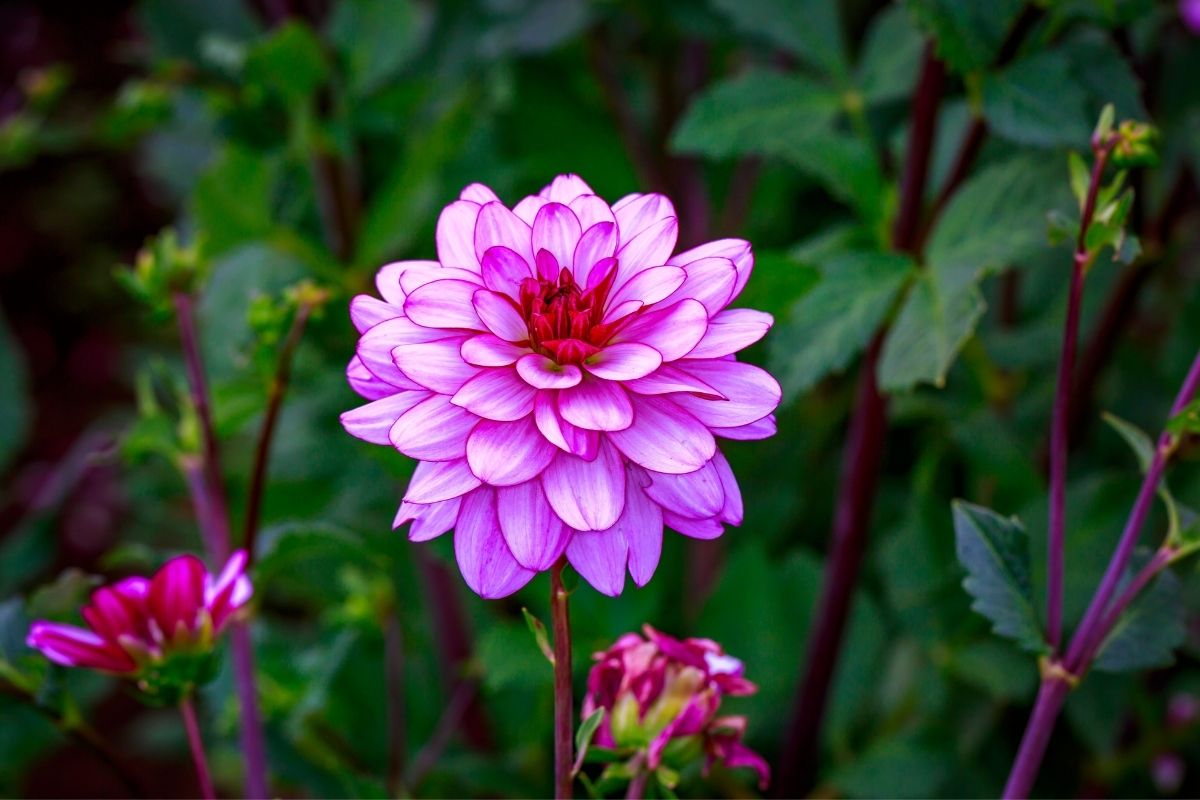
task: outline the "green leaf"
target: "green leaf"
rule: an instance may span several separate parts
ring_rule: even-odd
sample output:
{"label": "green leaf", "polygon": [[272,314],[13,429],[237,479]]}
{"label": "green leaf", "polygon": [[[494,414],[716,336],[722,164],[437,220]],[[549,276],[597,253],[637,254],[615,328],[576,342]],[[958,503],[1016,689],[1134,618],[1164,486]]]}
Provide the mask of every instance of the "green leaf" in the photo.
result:
{"label": "green leaf", "polygon": [[533,635],[535,642],[552,667],[555,663],[555,656],[552,648],[549,642],[547,631],[543,623],[526,608],[522,606],[522,613],[531,634]]}
{"label": "green leaf", "polygon": [[1168,421],[1166,425],[1166,430],[1170,435],[1178,437],[1183,435],[1200,433],[1200,400],[1195,400],[1190,403]]}
{"label": "green leaf", "polygon": [[875,148],[867,142],[838,131],[825,131],[815,133],[804,140],[794,140],[782,155],[785,159],[813,177],[833,196],[852,207],[867,227],[878,228],[886,217],[893,190],[887,183]]}
{"label": "green leaf", "polygon": [[273,175],[268,161],[252,151],[231,145],[223,150],[199,179],[192,198],[192,213],[203,236],[206,256],[218,256],[241,244],[268,236],[273,226],[271,199]]}
{"label": "green leaf", "polygon": [[[1148,470],[1154,457],[1157,447],[1149,435],[1136,426],[1106,411],[1102,416],[1106,423],[1116,431],[1135,453],[1141,471],[1144,475]],[[1181,513],[1186,510],[1179,506],[1169,488],[1164,474],[1159,481],[1157,491],[1164,504],[1168,517],[1168,528],[1167,541],[1173,543],[1177,542],[1182,532]]]}
{"label": "green leaf", "polygon": [[578,775],[581,770],[594,734],[602,723],[605,715],[605,708],[599,707],[581,723],[575,737],[576,759],[572,769],[572,775]]}
{"label": "green leaf", "polygon": [[1077,151],[1071,151],[1068,156],[1068,164],[1071,189],[1078,202],[1080,209],[1084,206],[1091,182],[1091,171]]}
{"label": "green leaf", "polygon": [[936,282],[936,277],[923,271],[909,292],[900,311],[885,340],[878,372],[878,381],[886,392],[909,392],[919,383],[929,383],[941,388],[958,353],[972,334],[986,307],[978,286],[974,281],[946,290]]}
{"label": "green leaf", "polygon": [[924,38],[904,9],[898,5],[892,5],[881,11],[871,23],[866,36],[863,52],[856,69],[856,82],[867,103],[882,103],[900,100],[909,96],[915,87],[924,45]]}
{"label": "green leaf", "polygon": [[1090,116],[1086,108],[1087,95],[1073,77],[1067,57],[1058,51],[1046,51],[1018,61],[1001,72],[986,76],[982,85],[983,114],[994,133],[1016,143],[1041,147],[1064,145],[1083,146],[1088,143],[1091,131]]}
{"label": "green leaf", "polygon": [[306,24],[296,21],[291,21],[276,29],[267,37],[254,45],[247,55],[245,73],[247,80],[265,85],[291,101],[300,101],[309,97],[328,79],[330,71],[321,42]]}
{"label": "green leaf", "polygon": [[769,341],[773,369],[789,397],[803,392],[830,372],[841,370],[867,344],[887,313],[904,282],[913,272],[913,262],[905,256],[878,252],[847,253],[834,258],[825,265],[821,281],[794,305],[786,321],[774,332]]}
{"label": "green leaf", "polygon": [[840,4],[826,0],[711,0],[713,6],[728,17],[738,29],[745,33],[762,38],[786,49],[812,66],[837,78],[843,78],[848,71],[844,41],[838,12]]}
{"label": "green leaf", "polygon": [[[1125,672],[1170,666],[1174,661],[1174,650],[1184,642],[1186,635],[1180,580],[1168,569],[1164,569],[1158,576],[1129,607],[1121,616],[1099,650],[1093,665],[1095,669],[1107,672]],[[1134,569],[1141,567],[1135,560]]]}
{"label": "green leaf", "polygon": [[896,737],[879,739],[852,760],[835,769],[829,779],[830,783],[847,796],[854,798],[896,797],[932,797],[940,794],[939,789],[951,775],[951,764],[944,750],[914,734],[903,734]]}
{"label": "green leaf", "polygon": [[20,347],[3,318],[0,314],[0,473],[7,466],[23,446],[28,437],[32,420],[32,409],[29,399],[28,375],[24,357]]}
{"label": "green leaf", "polygon": [[1025,650],[1036,653],[1045,653],[1047,648],[1032,597],[1028,535],[1022,525],[1014,518],[1005,518],[985,508],[959,500],[952,502],[957,557],[968,573],[962,585],[973,598],[972,609],[991,621],[994,632],[1014,641]]}
{"label": "green leaf", "polygon": [[344,62],[352,93],[360,97],[373,93],[393,79],[415,60],[428,33],[432,17],[426,7],[410,0],[347,0],[336,5],[329,23],[329,38]]}
{"label": "green leaf", "polygon": [[937,55],[953,70],[960,73],[972,72],[991,64],[1023,5],[1023,0],[993,0],[984,4],[974,0],[906,0],[906,4],[919,26],[935,39]]}

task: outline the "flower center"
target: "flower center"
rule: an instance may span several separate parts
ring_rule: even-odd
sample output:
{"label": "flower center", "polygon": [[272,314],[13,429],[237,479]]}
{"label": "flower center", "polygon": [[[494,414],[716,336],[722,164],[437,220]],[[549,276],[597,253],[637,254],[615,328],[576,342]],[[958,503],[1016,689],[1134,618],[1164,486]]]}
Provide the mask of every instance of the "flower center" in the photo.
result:
{"label": "flower center", "polygon": [[522,279],[519,289],[519,306],[528,327],[530,347],[561,364],[578,364],[598,351],[612,335],[617,326],[603,322],[606,301],[615,278],[617,262],[615,258],[606,258],[594,265],[585,287],[578,284],[568,268],[558,268],[557,262],[545,250],[538,254],[538,277]]}

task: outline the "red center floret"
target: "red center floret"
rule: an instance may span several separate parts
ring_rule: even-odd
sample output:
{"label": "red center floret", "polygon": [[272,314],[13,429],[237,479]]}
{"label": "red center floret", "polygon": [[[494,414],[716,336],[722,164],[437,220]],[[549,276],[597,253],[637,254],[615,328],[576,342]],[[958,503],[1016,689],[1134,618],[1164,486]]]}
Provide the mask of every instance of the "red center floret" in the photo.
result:
{"label": "red center floret", "polygon": [[569,268],[560,268],[552,255],[544,250],[537,254],[538,278],[524,278],[519,286],[519,307],[528,327],[530,348],[551,358],[559,364],[578,364],[597,352],[609,340],[617,325],[603,323],[606,301],[616,275],[617,260],[608,257],[594,265],[588,280],[589,288],[584,289],[577,283]]}

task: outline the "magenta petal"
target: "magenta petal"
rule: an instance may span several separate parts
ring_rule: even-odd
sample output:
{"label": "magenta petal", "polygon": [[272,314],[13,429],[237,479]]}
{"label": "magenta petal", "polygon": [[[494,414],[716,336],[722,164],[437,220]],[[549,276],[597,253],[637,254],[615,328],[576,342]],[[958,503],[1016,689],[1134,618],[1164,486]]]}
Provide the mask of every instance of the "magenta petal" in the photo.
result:
{"label": "magenta petal", "polygon": [[398,450],[411,458],[424,461],[446,461],[464,458],[466,454],[468,436],[479,422],[479,418],[467,410],[452,404],[446,395],[434,394],[401,416],[389,431],[389,442]]}
{"label": "magenta petal", "polygon": [[592,195],[593,191],[588,184],[575,174],[568,173],[558,176],[538,194],[543,197],[553,202],[567,204],[582,195]]}
{"label": "magenta petal", "polygon": [[694,518],[714,517],[719,515],[724,505],[724,492],[721,478],[714,464],[710,461],[698,470],[689,473],[675,474],[651,473],[651,483],[646,489],[646,494],[663,508],[683,516]]}
{"label": "magenta petal", "polygon": [[350,302],[350,315],[352,323],[358,332],[362,333],[384,321],[398,317],[403,316],[403,310],[368,295],[358,295]]}
{"label": "magenta petal", "polygon": [[512,422],[481,421],[467,440],[466,449],[468,463],[475,475],[486,483],[496,486],[510,486],[527,481],[535,477],[548,466],[557,451],[539,432],[529,415],[520,420]]}
{"label": "magenta petal", "polygon": [[477,271],[473,272],[469,270],[455,267],[445,267],[436,262],[410,262],[408,267],[399,275],[400,285],[407,301],[407,296],[424,286],[431,283],[447,280],[457,280],[472,284],[478,288],[482,288],[481,277]]}
{"label": "magenta petal", "polygon": [[516,297],[521,280],[533,276],[530,264],[514,251],[506,247],[498,246],[487,249],[482,260],[482,276],[486,288]]}
{"label": "magenta petal", "polygon": [[547,498],[557,514],[571,528],[581,531],[605,530],[615,524],[624,507],[625,480],[624,470],[618,453],[607,441],[601,440],[596,458],[590,462],[560,451],[542,474],[542,482]]}
{"label": "magenta petal", "polygon": [[737,276],[731,297],[736,298],[747,283],[754,265],[754,259],[750,243],[744,240],[730,238],[707,243],[678,254],[669,259],[668,263],[676,265],[687,264],[707,257],[723,257],[731,260],[737,272]]}
{"label": "magenta petal", "polygon": [[618,384],[588,376],[583,379],[579,385],[559,391],[558,410],[562,417],[573,425],[591,430],[606,431],[624,430],[633,423],[633,411],[628,394]]}
{"label": "magenta petal", "polygon": [[683,268],[687,274],[687,278],[670,299],[679,300],[690,297],[700,301],[705,307],[710,317],[715,316],[729,303],[737,278],[737,274],[733,264],[729,259],[720,257],[710,257],[686,264]]}
{"label": "magenta petal", "polygon": [[578,241],[571,261],[574,278],[579,284],[587,285],[593,267],[599,262],[614,255],[618,241],[618,232],[615,223],[602,221],[586,229]]}
{"label": "magenta petal", "polygon": [[389,431],[401,416],[428,397],[429,393],[423,390],[414,390],[396,393],[343,413],[340,418],[341,423],[346,431],[353,436],[374,444],[389,444]]}
{"label": "magenta petal", "polygon": [[486,289],[480,289],[474,293],[472,301],[476,313],[488,330],[501,338],[511,342],[521,342],[529,339],[528,327],[521,313],[512,300],[505,295]]}
{"label": "magenta petal", "polygon": [[379,379],[364,365],[359,357],[355,355],[350,359],[346,369],[347,380],[352,389],[358,394],[368,400],[376,400],[393,394],[397,391],[397,387]]}
{"label": "magenta petal", "polygon": [[416,389],[421,387],[403,374],[396,366],[391,352],[397,345],[434,341],[447,337],[446,331],[426,329],[405,318],[397,318],[380,323],[369,330],[358,340],[357,355],[364,367],[377,378],[399,389]]}
{"label": "magenta petal", "polygon": [[521,356],[530,352],[528,347],[520,346],[504,340],[492,334],[480,334],[464,341],[460,348],[460,355],[467,363],[482,367],[489,367],[508,366],[514,364]]}
{"label": "magenta petal", "polygon": [[615,216],[610,206],[601,198],[593,194],[585,194],[577,197],[568,204],[579,220],[581,227],[585,232],[595,225],[602,222],[616,224]]}
{"label": "magenta petal", "polygon": [[480,373],[480,369],[462,360],[460,350],[465,337],[451,337],[433,342],[399,345],[392,350],[392,355],[397,368],[408,378],[420,386],[444,394],[452,394],[458,391],[466,382]]}
{"label": "magenta petal", "polygon": [[206,602],[215,631],[219,632],[232,614],[249,602],[253,594],[253,587],[245,571],[248,561],[248,553],[244,550],[238,550],[232,554],[219,576],[206,587]]}
{"label": "magenta petal", "polygon": [[534,264],[533,253],[531,246],[532,231],[529,225],[518,217],[500,202],[492,202],[483,206],[479,214],[474,231],[474,246],[477,257],[481,260],[489,248],[500,246],[506,247],[518,255],[528,264]]}
{"label": "magenta petal", "polygon": [[535,253],[545,250],[554,256],[560,266],[570,266],[582,233],[579,221],[571,210],[565,205],[555,202],[551,202],[542,207],[538,212],[532,227],[532,248]]}
{"label": "magenta petal", "polygon": [[627,240],[625,230],[621,228],[621,245],[616,254],[619,261],[618,283],[622,282],[638,272],[650,267],[664,265],[674,249],[678,235],[678,221],[673,218],[668,218],[652,225],[639,233],[632,240]]}
{"label": "magenta petal", "polygon": [[715,427],[711,429],[714,435],[733,440],[761,440],[775,435],[777,428],[775,416],[771,414],[759,420],[745,425],[732,427]]}
{"label": "magenta petal", "polygon": [[759,789],[765,791],[769,785],[770,771],[768,764],[764,758],[739,741],[732,741],[722,745],[722,761],[727,768],[748,768],[757,771]]}
{"label": "magenta petal", "polygon": [[557,409],[557,396],[553,391],[538,392],[535,402],[534,414],[536,423],[543,436],[554,445],[564,451],[590,461],[596,457],[599,445],[599,432],[577,427],[563,419]]}
{"label": "magenta petal", "polygon": [[508,548],[501,531],[497,515],[495,491],[484,486],[464,498],[455,529],[454,544],[456,557],[461,573],[470,588],[485,599],[494,599],[512,594],[526,584],[536,573],[521,567]]}
{"label": "magenta petal", "polygon": [[569,562],[591,585],[603,594],[614,597],[620,595],[624,587],[626,566],[628,558],[628,547],[620,530],[615,527],[605,531],[574,532],[567,545],[566,554]]}
{"label": "magenta petal", "polygon": [[638,587],[646,585],[654,573],[660,560],[663,537],[663,524],[661,508],[644,493],[640,472],[635,466],[627,468],[625,508],[615,527],[619,529],[629,548],[628,566],[632,578]]}
{"label": "magenta petal", "polygon": [[[648,306],[665,299],[686,283],[689,274],[682,268],[674,266],[656,266],[639,272],[617,288],[607,301],[606,306],[611,309],[628,300],[637,300]],[[605,320],[612,319],[611,315],[605,314]]]}
{"label": "magenta petal", "polygon": [[419,542],[427,541],[442,535],[454,526],[461,506],[461,497],[456,497],[449,500],[427,504],[419,504],[403,501],[393,521],[393,530],[407,522],[412,521],[408,537],[410,541]]}
{"label": "magenta petal", "polygon": [[[652,226],[677,217],[676,212],[670,200],[664,195],[656,193],[648,194],[632,194],[619,199],[612,207],[621,232],[621,241],[625,243]],[[667,263],[664,257],[658,264]]]}
{"label": "magenta petal", "polygon": [[532,411],[536,390],[519,378],[514,367],[486,369],[466,383],[452,398],[452,402],[484,418],[499,421],[512,421],[522,418]]}
{"label": "magenta petal", "polygon": [[582,373],[579,367],[572,364],[560,365],[551,359],[540,354],[531,353],[520,358],[516,364],[517,374],[531,386],[538,389],[550,389],[569,388],[581,383]]}
{"label": "magenta petal", "polygon": [[778,383],[769,373],[753,365],[727,360],[688,361],[678,364],[679,368],[711,385],[729,399],[722,401],[710,401],[682,394],[672,399],[707,426],[726,428],[741,426],[761,419],[774,411],[781,399],[781,390]]}
{"label": "magenta petal", "polygon": [[722,453],[718,450],[713,459],[712,464],[716,470],[721,482],[724,499],[720,515],[722,521],[736,526],[742,524],[744,517],[744,507],[741,492],[735,476],[728,462]]}
{"label": "magenta petal", "polygon": [[419,462],[415,469],[404,498],[406,502],[425,504],[430,504],[459,497],[474,489],[480,485],[480,481],[471,471],[465,459],[441,462]]}
{"label": "magenta petal", "polygon": [[417,324],[427,328],[482,330],[483,326],[472,304],[473,295],[480,287],[476,284],[461,280],[438,280],[419,287],[407,296],[404,307],[405,315]]}
{"label": "magenta petal", "polygon": [[719,538],[723,534],[724,530],[721,523],[712,518],[696,519],[683,516],[664,510],[663,519],[665,525],[681,534],[695,539],[708,540]]}
{"label": "magenta petal", "polygon": [[635,395],[632,399],[636,421],[630,428],[607,434],[609,438],[626,457],[645,468],[657,472],[676,474],[691,472],[700,468],[711,459],[716,451],[715,439],[704,425],[673,402],[662,397]]}
{"label": "magenta petal", "polygon": [[762,339],[773,324],[773,317],[769,314],[749,309],[738,309],[723,310],[711,319],[706,333],[697,346],[687,354],[688,358],[695,359],[719,358],[739,351]]}
{"label": "magenta petal", "polygon": [[95,633],[75,626],[41,621],[33,622],[26,640],[28,646],[38,650],[50,660],[63,666],[80,667],[118,673],[135,671],[136,665],[129,655],[119,648],[107,642]]}
{"label": "magenta petal", "polygon": [[632,342],[610,345],[584,360],[584,368],[597,377],[611,381],[625,381],[641,378],[655,371],[662,363],[662,356],[658,351],[647,345]]}
{"label": "magenta petal", "polygon": [[707,399],[716,400],[727,399],[714,388],[695,377],[671,365],[663,365],[650,375],[623,383],[626,388],[639,394],[656,395],[683,392],[692,393]]}
{"label": "magenta petal", "polygon": [[497,489],[497,508],[500,527],[510,550],[516,559],[523,567],[538,571],[549,569],[560,558],[571,532],[549,505],[540,481],[532,480],[518,485]]}
{"label": "magenta petal", "polygon": [[461,191],[459,196],[461,200],[465,200],[477,203],[481,205],[498,200],[499,199],[493,190],[481,183],[473,183],[468,185]]}
{"label": "magenta petal", "polygon": [[150,614],[161,630],[168,637],[173,636],[180,625],[191,632],[197,623],[197,616],[204,603],[204,593],[207,571],[202,561],[195,556],[188,554],[171,559],[152,577],[147,601]]}
{"label": "magenta petal", "polygon": [[477,218],[480,212],[481,206],[475,202],[460,200],[445,207],[439,217],[436,228],[436,239],[438,258],[442,265],[478,271],[479,263],[473,244]]}
{"label": "magenta petal", "polygon": [[669,362],[682,358],[700,342],[707,330],[709,321],[707,310],[698,300],[685,299],[668,307],[645,312],[623,327],[612,339],[612,344],[633,341],[648,345],[659,351],[664,361]]}
{"label": "magenta petal", "polygon": [[137,612],[139,607],[121,594],[108,587],[101,587],[93,593],[88,604],[82,610],[82,615],[92,630],[109,642],[116,643],[121,635],[138,635],[141,627]]}

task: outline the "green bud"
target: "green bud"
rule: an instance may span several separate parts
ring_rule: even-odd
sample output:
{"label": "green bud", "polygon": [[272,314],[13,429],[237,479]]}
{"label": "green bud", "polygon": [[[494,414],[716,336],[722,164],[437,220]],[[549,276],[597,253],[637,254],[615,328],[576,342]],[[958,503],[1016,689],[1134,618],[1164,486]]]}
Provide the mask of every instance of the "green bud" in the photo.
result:
{"label": "green bud", "polygon": [[1120,123],[1116,133],[1116,142],[1112,155],[1113,162],[1117,167],[1152,166],[1158,163],[1157,145],[1158,141],[1158,131],[1152,125],[1132,120],[1126,120]]}

